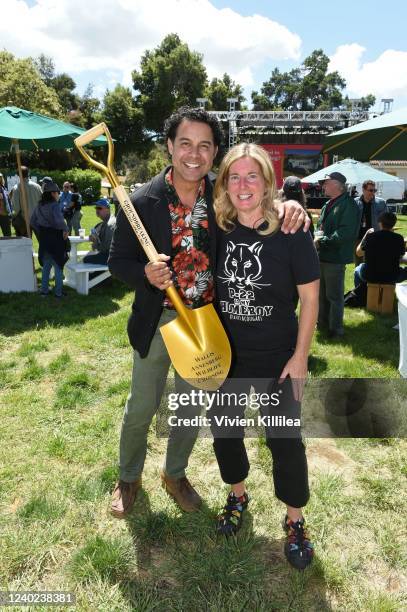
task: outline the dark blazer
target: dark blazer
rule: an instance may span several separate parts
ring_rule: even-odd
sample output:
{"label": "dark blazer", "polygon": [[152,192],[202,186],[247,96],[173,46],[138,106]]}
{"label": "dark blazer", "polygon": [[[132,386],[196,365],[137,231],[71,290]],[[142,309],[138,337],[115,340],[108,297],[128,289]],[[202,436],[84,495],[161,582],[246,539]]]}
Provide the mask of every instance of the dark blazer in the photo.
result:
{"label": "dark blazer", "polygon": [[[145,357],[148,353],[149,348],[162,312],[165,292],[151,286],[145,275],[145,268],[148,260],[124,212],[120,209],[117,216],[115,229],[111,245],[108,264],[111,274],[135,289],[135,297],[128,323],[128,335],[132,347],[139,352],[141,357]],[[130,199],[158,252],[171,255],[172,245],[171,219],[166,195],[165,176],[169,166],[135,192]],[[208,205],[208,225],[210,240],[210,259],[213,273],[215,274],[216,258],[216,244],[217,228],[212,204],[213,186],[209,178],[205,176],[205,192]]]}

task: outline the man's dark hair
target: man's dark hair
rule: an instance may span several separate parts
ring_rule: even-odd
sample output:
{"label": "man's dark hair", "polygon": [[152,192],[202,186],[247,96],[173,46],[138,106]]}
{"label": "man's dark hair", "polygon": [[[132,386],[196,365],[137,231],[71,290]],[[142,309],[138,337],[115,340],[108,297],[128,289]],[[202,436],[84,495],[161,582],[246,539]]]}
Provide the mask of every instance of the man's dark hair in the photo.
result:
{"label": "man's dark hair", "polygon": [[29,174],[29,168],[26,166],[21,166],[21,173],[23,178],[28,178]]}
{"label": "man's dark hair", "polygon": [[223,133],[221,125],[215,115],[208,113],[204,108],[195,108],[184,106],[175,111],[165,122],[164,127],[164,133],[165,141],[169,140],[174,141],[175,139],[178,127],[183,120],[199,122],[207,124],[211,129],[215,146],[219,147],[221,145],[223,138]]}
{"label": "man's dark hair", "polygon": [[370,185],[373,185],[371,186],[375,187],[375,183],[372,179],[368,179],[364,181],[362,185],[362,188],[365,189]]}
{"label": "man's dark hair", "polygon": [[392,212],[384,212],[379,216],[378,220],[381,224],[384,229],[392,229],[395,225],[397,221],[397,216]]}

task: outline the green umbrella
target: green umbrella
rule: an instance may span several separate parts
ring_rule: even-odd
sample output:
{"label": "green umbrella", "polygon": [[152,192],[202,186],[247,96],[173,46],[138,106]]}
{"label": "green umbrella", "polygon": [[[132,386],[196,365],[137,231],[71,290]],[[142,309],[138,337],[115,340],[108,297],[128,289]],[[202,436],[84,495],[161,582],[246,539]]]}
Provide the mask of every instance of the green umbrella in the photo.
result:
{"label": "green umbrella", "polygon": [[[13,106],[0,108],[0,151],[8,151],[13,147],[16,153],[18,170],[21,187],[23,209],[28,235],[30,234],[27,203],[24,182],[22,178],[20,150],[36,150],[40,149],[47,150],[74,148],[74,139],[86,131],[80,127],[55,119]],[[92,142],[93,146],[107,145],[106,137],[99,137]]]}
{"label": "green umbrella", "polygon": [[334,133],[327,138],[323,148],[323,152],[328,152],[345,157],[353,157],[363,161],[369,161],[375,159],[397,160],[405,159],[407,147],[407,107],[390,113],[385,114]]}
{"label": "green umbrella", "polygon": [[[26,110],[11,106],[0,108],[0,151],[9,151],[15,140],[19,141],[20,150],[33,150],[42,149],[46,150],[59,149],[74,148],[73,139],[87,131],[75,125],[74,125]],[[93,146],[106,145],[106,140],[103,136],[92,142]]]}

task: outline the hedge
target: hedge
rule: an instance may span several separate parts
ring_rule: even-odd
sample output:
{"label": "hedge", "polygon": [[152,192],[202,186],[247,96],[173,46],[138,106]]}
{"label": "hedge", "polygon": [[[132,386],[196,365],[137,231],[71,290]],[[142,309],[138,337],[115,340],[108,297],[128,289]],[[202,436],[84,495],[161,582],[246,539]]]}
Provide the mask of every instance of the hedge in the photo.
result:
{"label": "hedge", "polygon": [[[30,168],[30,174],[39,180],[45,176],[49,176],[57,183],[62,191],[62,186],[65,181],[73,182],[77,184],[80,193],[83,193],[86,188],[91,188],[93,193],[96,198],[101,194],[101,175],[97,172],[93,170],[83,170],[78,168],[74,168],[69,170],[61,171],[56,170],[52,171],[48,171],[43,169]],[[6,177],[9,172],[7,169],[0,169],[0,172]]]}

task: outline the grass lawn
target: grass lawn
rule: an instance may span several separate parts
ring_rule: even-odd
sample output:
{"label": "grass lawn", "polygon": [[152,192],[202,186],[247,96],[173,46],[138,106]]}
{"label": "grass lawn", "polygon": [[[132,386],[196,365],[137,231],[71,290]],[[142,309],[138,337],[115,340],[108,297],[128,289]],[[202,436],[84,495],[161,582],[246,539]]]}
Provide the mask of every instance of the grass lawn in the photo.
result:
{"label": "grass lawn", "polygon": [[[192,455],[189,476],[205,500],[201,513],[183,514],[159,487],[159,473],[166,441],[157,438],[151,427],[142,491],[132,515],[123,522],[109,516],[110,495],[117,475],[118,442],[123,408],[130,384],[132,358],[125,327],[133,294],[115,280],[110,286],[93,288],[87,297],[68,289],[68,298],[60,301],[29,294],[0,295],[0,368],[2,381],[0,403],[0,590],[70,590],[76,594],[78,611],[208,611],[340,610],[390,612],[406,609],[406,543],[404,526],[406,513],[406,441],[400,440],[348,439],[307,439],[311,497],[306,513],[316,549],[314,564],[302,574],[288,567],[283,554],[282,505],[274,498],[270,455],[260,439],[247,441],[252,466],[248,486],[252,499],[243,528],[235,540],[225,541],[214,536],[214,517],[224,501],[227,488],[222,484],[209,439],[199,439]],[[382,317],[347,308],[344,339],[329,342],[317,333],[312,346],[310,365],[313,376],[396,378],[399,352],[396,314]],[[86,207],[82,224],[88,231],[95,222],[94,210]],[[400,218],[400,232],[407,236],[407,218]],[[347,266],[347,288],[352,286],[352,266]]]}

